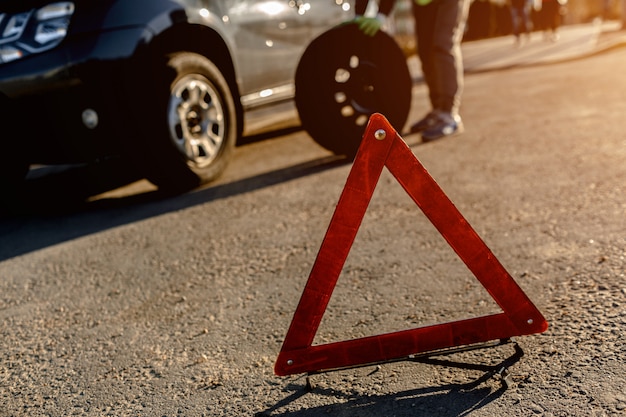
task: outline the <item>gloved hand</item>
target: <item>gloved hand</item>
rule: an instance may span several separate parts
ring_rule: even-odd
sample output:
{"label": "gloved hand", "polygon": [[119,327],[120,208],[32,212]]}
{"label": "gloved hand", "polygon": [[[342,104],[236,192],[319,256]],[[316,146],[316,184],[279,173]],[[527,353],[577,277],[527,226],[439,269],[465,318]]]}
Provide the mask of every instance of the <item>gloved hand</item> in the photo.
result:
{"label": "gloved hand", "polygon": [[359,28],[365,35],[373,37],[381,28],[385,23],[385,18],[383,14],[379,14],[375,17],[371,17],[359,16],[354,19]]}

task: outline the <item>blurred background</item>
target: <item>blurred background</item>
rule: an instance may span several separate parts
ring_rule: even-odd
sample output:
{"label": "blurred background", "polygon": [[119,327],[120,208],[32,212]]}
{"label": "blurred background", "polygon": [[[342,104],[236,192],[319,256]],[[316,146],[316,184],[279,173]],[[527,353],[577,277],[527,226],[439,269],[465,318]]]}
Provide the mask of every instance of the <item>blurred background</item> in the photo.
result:
{"label": "blurred background", "polygon": [[[469,41],[512,34],[512,24],[509,0],[473,0],[471,4],[464,41]],[[612,20],[622,20],[622,28],[626,27],[624,12],[626,0],[560,0],[561,25],[588,23],[595,19]],[[409,56],[415,53],[415,41],[413,37],[413,22],[411,8],[411,0],[398,0],[395,7],[389,23],[390,32],[395,36],[405,52]],[[529,0],[535,2],[531,12],[535,31],[541,30],[541,4],[542,0]]]}

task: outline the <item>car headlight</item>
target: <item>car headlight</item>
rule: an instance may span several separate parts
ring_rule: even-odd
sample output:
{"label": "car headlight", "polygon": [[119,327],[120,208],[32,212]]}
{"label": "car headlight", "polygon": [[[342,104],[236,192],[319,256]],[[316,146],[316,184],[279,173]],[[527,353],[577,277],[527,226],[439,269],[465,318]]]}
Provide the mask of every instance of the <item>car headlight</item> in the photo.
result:
{"label": "car headlight", "polygon": [[65,38],[74,10],[74,2],[55,2],[40,8],[20,13],[8,14],[0,13],[0,64],[16,60],[31,54],[39,53],[55,47]]}

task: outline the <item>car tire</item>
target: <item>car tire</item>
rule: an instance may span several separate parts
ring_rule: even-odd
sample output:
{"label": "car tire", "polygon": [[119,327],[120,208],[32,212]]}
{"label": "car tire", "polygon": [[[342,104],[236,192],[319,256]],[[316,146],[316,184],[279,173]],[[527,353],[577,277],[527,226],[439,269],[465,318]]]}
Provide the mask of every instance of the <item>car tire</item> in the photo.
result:
{"label": "car tire", "polygon": [[237,139],[237,115],[233,96],[226,80],[216,65],[203,56],[195,53],[181,52],[166,56],[165,69],[156,76],[155,88],[145,90],[150,91],[146,115],[148,121],[158,118],[148,128],[149,134],[140,140],[140,146],[134,151],[146,173],[146,178],[162,191],[177,193],[187,191],[218,177],[227,166]]}
{"label": "car tire", "polygon": [[302,126],[319,145],[336,154],[353,158],[356,154],[370,116],[375,113],[382,113],[397,131],[401,131],[409,114],[412,96],[412,81],[405,56],[394,38],[382,31],[371,37],[362,33],[356,24],[344,24],[324,32],[310,43],[300,60],[295,77],[296,92],[295,99]]}

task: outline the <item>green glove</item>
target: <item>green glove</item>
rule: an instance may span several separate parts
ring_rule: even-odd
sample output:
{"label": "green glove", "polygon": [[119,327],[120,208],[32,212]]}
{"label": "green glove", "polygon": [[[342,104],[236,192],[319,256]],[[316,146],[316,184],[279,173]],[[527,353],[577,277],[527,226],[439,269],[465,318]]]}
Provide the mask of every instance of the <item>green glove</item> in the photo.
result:
{"label": "green glove", "polygon": [[431,0],[415,0],[416,3],[420,6],[424,6],[431,3],[433,1]]}
{"label": "green glove", "polygon": [[357,23],[359,28],[365,35],[373,37],[380,29],[383,23],[376,18],[370,17],[360,16],[353,20]]}

